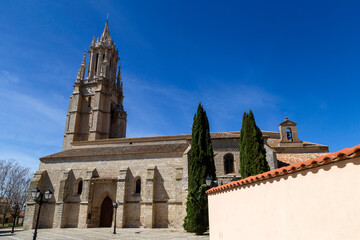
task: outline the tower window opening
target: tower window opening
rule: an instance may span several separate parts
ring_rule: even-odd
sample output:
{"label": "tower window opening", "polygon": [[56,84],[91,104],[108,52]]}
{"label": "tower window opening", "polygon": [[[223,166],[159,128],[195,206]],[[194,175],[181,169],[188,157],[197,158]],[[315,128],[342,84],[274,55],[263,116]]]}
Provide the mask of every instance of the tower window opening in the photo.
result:
{"label": "tower window opening", "polygon": [[136,180],[135,194],[140,194],[141,190],[141,179],[140,178]]}
{"label": "tower window opening", "polygon": [[99,56],[99,54],[96,54],[95,61],[95,70],[94,68],[95,72],[94,70],[95,76],[97,74],[97,70],[98,62],[99,58],[98,60]]}
{"label": "tower window opening", "polygon": [[234,158],[233,154],[229,153],[228,153],[224,155],[224,166],[225,174],[233,173],[234,171]]}
{"label": "tower window opening", "polygon": [[289,141],[293,141],[292,132],[290,128],[287,128],[286,133],[287,134],[287,138]]}
{"label": "tower window opening", "polygon": [[91,105],[91,97],[89,97],[88,100],[88,106],[90,109]]}
{"label": "tower window opening", "polygon": [[81,179],[78,184],[77,193],[79,196],[82,192],[83,184],[83,182]]}
{"label": "tower window opening", "polygon": [[111,79],[112,79],[112,60],[110,57],[109,68],[109,73],[108,73]]}

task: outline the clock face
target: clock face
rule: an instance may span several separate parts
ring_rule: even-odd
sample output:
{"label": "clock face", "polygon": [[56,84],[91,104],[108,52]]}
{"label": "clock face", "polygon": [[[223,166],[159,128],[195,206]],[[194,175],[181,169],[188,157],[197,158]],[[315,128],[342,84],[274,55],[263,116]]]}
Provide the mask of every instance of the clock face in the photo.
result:
{"label": "clock face", "polygon": [[87,96],[85,95],[93,95],[94,93],[94,89],[91,87],[87,87],[80,90],[80,91],[83,95]]}

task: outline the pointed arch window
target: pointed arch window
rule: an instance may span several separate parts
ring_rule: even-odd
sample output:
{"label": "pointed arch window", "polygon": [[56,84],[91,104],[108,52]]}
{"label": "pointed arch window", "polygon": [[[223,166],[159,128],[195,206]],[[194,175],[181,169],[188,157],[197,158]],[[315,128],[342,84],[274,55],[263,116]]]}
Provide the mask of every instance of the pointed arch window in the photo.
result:
{"label": "pointed arch window", "polygon": [[77,189],[77,193],[79,196],[82,192],[83,186],[83,182],[81,179],[78,183]]}
{"label": "pointed arch window", "polygon": [[99,58],[99,54],[97,52],[95,59],[95,63],[94,74],[96,77],[98,64]]}
{"label": "pointed arch window", "polygon": [[91,108],[91,99],[92,101],[91,97],[92,96],[88,97],[88,107]]}
{"label": "pointed arch window", "polygon": [[136,183],[135,190],[135,194],[140,194],[141,192],[141,179],[139,178],[137,179],[135,185]]}
{"label": "pointed arch window", "polygon": [[234,155],[230,153],[228,153],[224,155],[224,170],[225,174],[234,173]]}

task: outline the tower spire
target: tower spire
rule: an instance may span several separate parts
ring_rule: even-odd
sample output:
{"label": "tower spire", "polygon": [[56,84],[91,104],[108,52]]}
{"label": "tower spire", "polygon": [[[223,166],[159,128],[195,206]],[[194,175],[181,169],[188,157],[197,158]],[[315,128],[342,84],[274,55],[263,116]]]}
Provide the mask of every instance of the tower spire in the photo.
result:
{"label": "tower spire", "polygon": [[108,21],[109,20],[107,20],[102,34],[100,40],[100,42],[109,43],[109,44],[113,42],[112,41],[109,30]]}

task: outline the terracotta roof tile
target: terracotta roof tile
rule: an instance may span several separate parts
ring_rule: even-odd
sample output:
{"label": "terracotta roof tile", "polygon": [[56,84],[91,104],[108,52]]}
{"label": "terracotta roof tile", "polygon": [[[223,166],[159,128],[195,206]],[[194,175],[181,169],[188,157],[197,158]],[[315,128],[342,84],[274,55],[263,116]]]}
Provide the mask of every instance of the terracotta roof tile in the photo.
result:
{"label": "terracotta roof tile", "polygon": [[346,148],[337,152],[326,154],[328,155],[321,156],[301,162],[297,163],[270,171],[243,179],[237,181],[231,182],[227,184],[212,188],[206,191],[207,194],[212,194],[236,187],[237,186],[246,185],[250,183],[257,182],[266,179],[272,178],[281,175],[298,171],[305,169],[316,167],[316,166],[325,164],[329,162],[334,161],[333,162],[356,157],[360,156],[360,144],[350,148]]}

